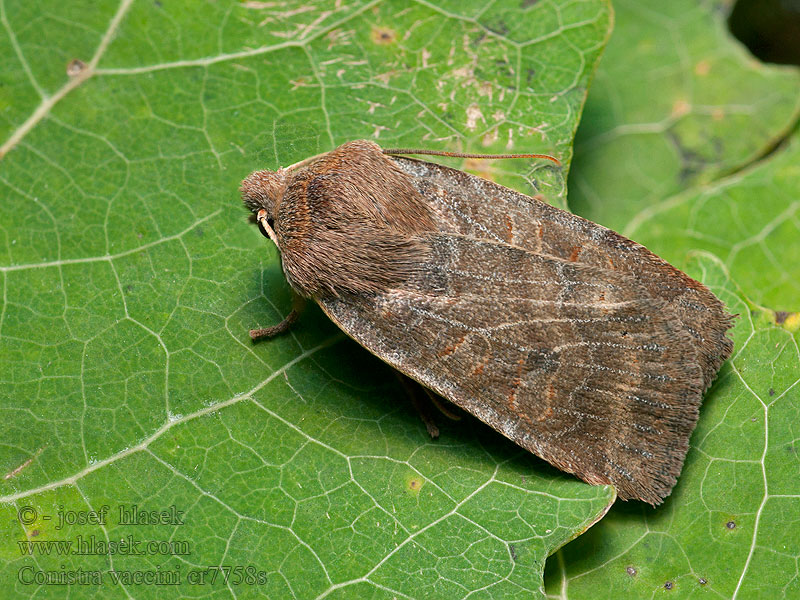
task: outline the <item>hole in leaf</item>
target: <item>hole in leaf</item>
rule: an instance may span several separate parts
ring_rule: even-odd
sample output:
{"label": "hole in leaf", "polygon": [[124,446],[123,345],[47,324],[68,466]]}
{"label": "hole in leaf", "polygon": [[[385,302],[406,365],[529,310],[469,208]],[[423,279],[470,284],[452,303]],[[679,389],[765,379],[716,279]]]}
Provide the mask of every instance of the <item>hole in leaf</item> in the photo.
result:
{"label": "hole in leaf", "polygon": [[796,0],[737,0],[729,16],[728,23],[731,33],[748,48],[755,57],[765,62],[800,65],[800,3]]}

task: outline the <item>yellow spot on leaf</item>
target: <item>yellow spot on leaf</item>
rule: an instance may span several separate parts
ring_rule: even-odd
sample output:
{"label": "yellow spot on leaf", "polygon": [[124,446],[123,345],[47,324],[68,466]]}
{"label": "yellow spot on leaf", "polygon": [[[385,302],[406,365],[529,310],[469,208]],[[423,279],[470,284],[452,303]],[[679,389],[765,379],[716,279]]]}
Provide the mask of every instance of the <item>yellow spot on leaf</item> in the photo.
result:
{"label": "yellow spot on leaf", "polygon": [[689,113],[691,109],[691,104],[684,99],[678,99],[673,103],[671,115],[674,119],[685,115]]}
{"label": "yellow spot on leaf", "polygon": [[424,484],[424,480],[417,476],[411,476],[406,480],[407,490],[414,494],[418,494]]}
{"label": "yellow spot on leaf", "polygon": [[774,313],[775,317],[775,323],[780,326],[788,330],[789,332],[794,333],[800,330],[800,313],[794,312],[777,311]]}
{"label": "yellow spot on leaf", "polygon": [[373,27],[371,31],[371,38],[374,43],[380,45],[389,45],[395,43],[397,37],[395,32],[389,28],[381,27]]}
{"label": "yellow spot on leaf", "polygon": [[707,75],[710,71],[711,65],[710,61],[706,60],[700,60],[695,66],[695,73],[699,76],[703,76]]}

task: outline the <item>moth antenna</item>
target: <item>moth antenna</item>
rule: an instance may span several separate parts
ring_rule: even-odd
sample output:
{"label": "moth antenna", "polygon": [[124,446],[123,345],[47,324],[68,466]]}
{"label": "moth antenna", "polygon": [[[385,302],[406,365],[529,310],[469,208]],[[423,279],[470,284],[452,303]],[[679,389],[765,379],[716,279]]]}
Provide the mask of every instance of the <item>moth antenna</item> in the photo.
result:
{"label": "moth antenna", "polygon": [[560,167],[562,163],[556,158],[546,154],[491,154],[467,153],[443,151],[420,149],[383,149],[383,154],[394,155],[427,155],[451,157],[462,158],[489,159],[507,159],[530,158],[550,160]]}

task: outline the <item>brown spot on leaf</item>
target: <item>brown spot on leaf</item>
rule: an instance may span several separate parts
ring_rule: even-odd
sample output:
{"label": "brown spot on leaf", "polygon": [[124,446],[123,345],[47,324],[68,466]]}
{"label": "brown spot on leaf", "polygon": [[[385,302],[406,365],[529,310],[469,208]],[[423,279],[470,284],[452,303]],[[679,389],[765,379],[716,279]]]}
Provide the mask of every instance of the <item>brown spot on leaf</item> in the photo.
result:
{"label": "brown spot on leaf", "polygon": [[691,109],[691,104],[684,99],[680,98],[675,100],[672,107],[671,116],[673,118],[678,118],[685,115],[689,113]]}
{"label": "brown spot on leaf", "polygon": [[709,60],[705,59],[698,62],[695,66],[695,73],[700,76],[704,76],[708,74],[711,68],[711,64]]}
{"label": "brown spot on leaf", "polygon": [[411,476],[406,482],[408,490],[413,493],[418,493],[425,482],[420,478],[415,476]]}
{"label": "brown spot on leaf", "polygon": [[800,330],[800,313],[796,312],[778,311],[774,312],[776,324],[793,333]]}
{"label": "brown spot on leaf", "polygon": [[290,91],[294,91],[299,88],[305,87],[309,87],[311,85],[308,78],[302,76],[293,80],[289,80],[289,83],[293,85]]}
{"label": "brown spot on leaf", "polygon": [[506,240],[508,243],[512,243],[513,237],[513,222],[510,215],[506,214],[505,216],[506,236]]}
{"label": "brown spot on leaf", "polygon": [[79,59],[76,58],[71,60],[68,64],[66,70],[67,75],[71,77],[77,76],[81,73],[87,68],[87,64]]}
{"label": "brown spot on leaf", "polygon": [[4,475],[4,479],[7,480],[12,478],[19,474],[23,470],[33,462],[33,457],[31,457],[15,468]]}
{"label": "brown spot on leaf", "polygon": [[574,246],[571,248],[571,252],[569,257],[569,261],[572,262],[576,262],[582,250],[582,246]]}
{"label": "brown spot on leaf", "polygon": [[371,38],[374,43],[380,45],[389,45],[396,42],[397,36],[393,30],[383,27],[373,27],[371,31]]}
{"label": "brown spot on leaf", "polygon": [[45,445],[38,449],[33,455],[18,466],[5,474],[3,479],[7,480],[12,478],[16,476],[26,468],[43,452],[47,445]]}

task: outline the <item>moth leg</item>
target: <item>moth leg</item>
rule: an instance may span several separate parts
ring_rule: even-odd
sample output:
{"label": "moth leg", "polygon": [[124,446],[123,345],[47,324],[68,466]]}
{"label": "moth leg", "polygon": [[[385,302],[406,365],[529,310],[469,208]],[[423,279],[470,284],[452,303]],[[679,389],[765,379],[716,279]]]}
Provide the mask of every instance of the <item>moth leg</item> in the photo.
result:
{"label": "moth leg", "polygon": [[298,311],[292,309],[290,313],[277,325],[265,328],[253,329],[249,330],[249,335],[253,341],[257,341],[273,337],[284,333],[289,330],[292,325],[296,322],[299,316]]}
{"label": "moth leg", "polygon": [[433,440],[439,437],[439,430],[431,414],[429,402],[424,402],[419,398],[418,390],[419,386],[412,380],[398,371],[394,371],[397,377],[427,430],[428,433]]}
{"label": "moth leg", "polygon": [[462,416],[454,412],[447,406],[442,401],[443,398],[426,387],[420,386],[424,390],[432,404],[444,415],[449,419],[455,421],[461,420]]}
{"label": "moth leg", "polygon": [[[454,412],[442,402],[442,398],[429,389],[406,376],[398,371],[394,371],[409,398],[432,439],[436,439],[439,435],[439,430],[431,411],[431,406],[435,407],[446,417],[451,420],[457,421],[461,419],[460,415]],[[422,398],[419,393],[419,389],[423,390],[428,399]]]}
{"label": "moth leg", "polygon": [[287,332],[298,319],[305,305],[305,299],[297,294],[293,292],[292,305],[292,309],[288,315],[278,324],[267,328],[253,329],[249,330],[249,335],[254,342],[261,340],[270,338]]}

